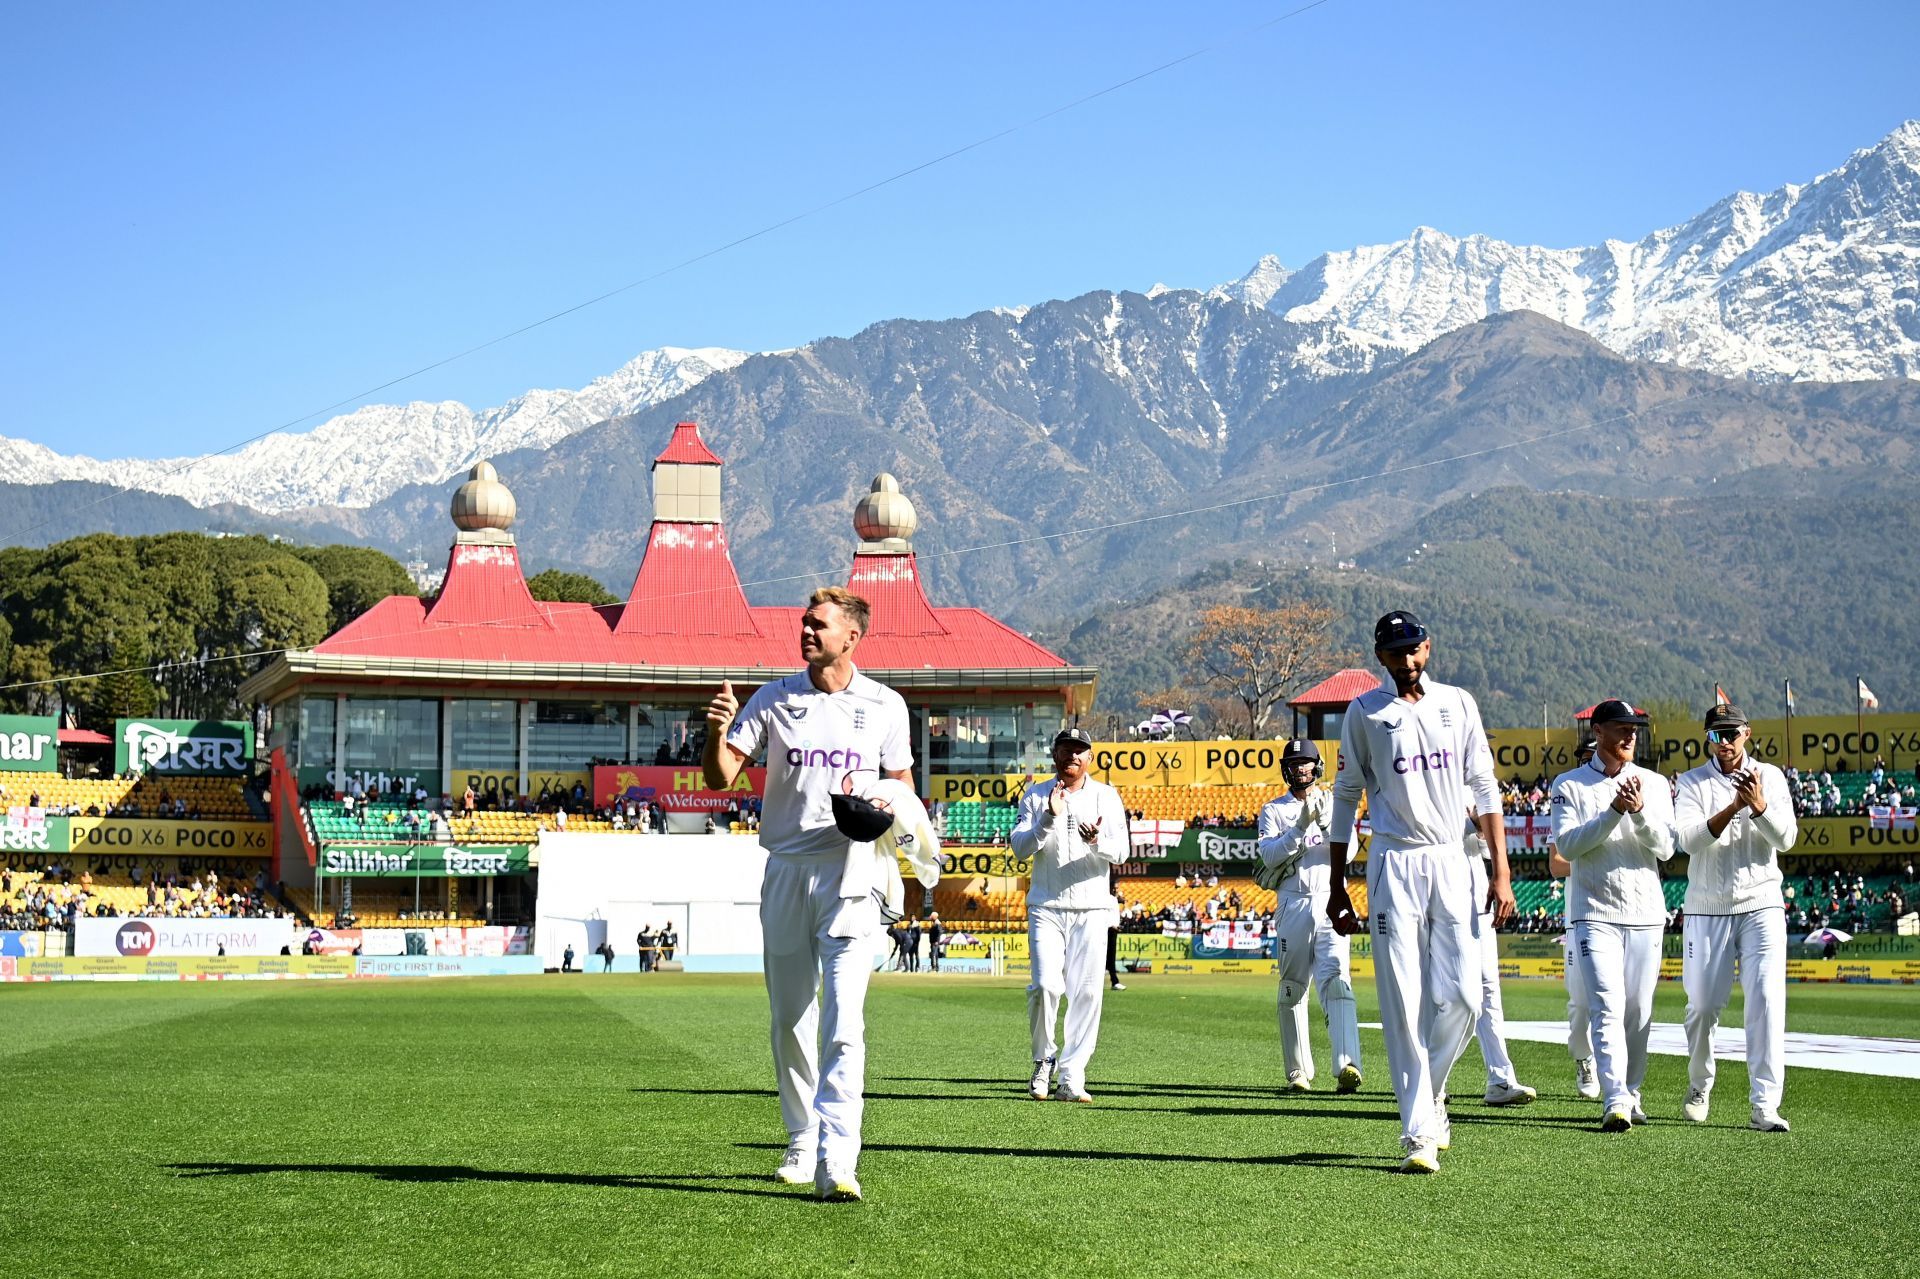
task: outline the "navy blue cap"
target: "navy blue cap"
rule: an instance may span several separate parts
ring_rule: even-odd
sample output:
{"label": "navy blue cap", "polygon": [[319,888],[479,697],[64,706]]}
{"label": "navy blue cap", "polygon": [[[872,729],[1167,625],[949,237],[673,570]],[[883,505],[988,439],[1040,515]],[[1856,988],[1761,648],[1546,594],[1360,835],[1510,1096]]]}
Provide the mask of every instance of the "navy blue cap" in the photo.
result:
{"label": "navy blue cap", "polygon": [[1596,727],[1605,724],[1622,724],[1645,727],[1650,723],[1649,718],[1645,712],[1620,699],[1607,699],[1594,706],[1590,721]]}
{"label": "navy blue cap", "polygon": [[1374,630],[1374,644],[1377,649],[1397,650],[1415,647],[1429,638],[1429,632],[1414,614],[1403,610],[1395,610],[1381,617],[1376,623]]}

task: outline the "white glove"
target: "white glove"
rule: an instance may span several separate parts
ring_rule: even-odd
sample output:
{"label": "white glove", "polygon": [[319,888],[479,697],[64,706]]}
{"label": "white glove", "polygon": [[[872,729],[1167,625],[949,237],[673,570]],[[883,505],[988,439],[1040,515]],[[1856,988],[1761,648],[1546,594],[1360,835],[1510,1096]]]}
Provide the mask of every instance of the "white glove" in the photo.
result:
{"label": "white glove", "polygon": [[1270,891],[1277,891],[1280,885],[1295,874],[1304,855],[1304,849],[1270,866],[1264,862],[1254,871],[1254,880],[1260,888]]}
{"label": "white glove", "polygon": [[1331,811],[1331,792],[1325,789],[1316,787],[1309,790],[1301,802],[1300,811],[1294,823],[1297,829],[1306,830],[1313,826],[1317,825],[1323,828],[1327,826]]}

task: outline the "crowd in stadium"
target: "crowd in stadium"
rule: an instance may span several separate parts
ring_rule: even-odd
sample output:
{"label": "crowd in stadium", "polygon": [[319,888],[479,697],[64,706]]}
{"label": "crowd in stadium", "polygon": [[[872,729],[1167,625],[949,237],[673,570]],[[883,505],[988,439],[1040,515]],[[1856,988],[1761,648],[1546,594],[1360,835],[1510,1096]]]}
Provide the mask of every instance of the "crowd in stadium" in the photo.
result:
{"label": "crowd in stadium", "polygon": [[231,874],[224,879],[213,865],[199,870],[184,864],[172,869],[136,862],[127,876],[132,885],[112,881],[103,868],[99,884],[92,869],[53,862],[35,872],[0,867],[0,929],[15,931],[65,930],[79,917],[257,918],[291,916],[295,913],[271,893],[264,868],[257,868],[251,883]]}
{"label": "crowd in stadium", "polygon": [[1783,771],[1793,796],[1796,816],[1859,816],[1881,807],[1914,807],[1920,790],[1920,765],[1916,765],[1909,780],[1904,783],[1890,770],[1884,759],[1877,757],[1871,770],[1852,773],[1822,769],[1818,773],[1789,766]]}

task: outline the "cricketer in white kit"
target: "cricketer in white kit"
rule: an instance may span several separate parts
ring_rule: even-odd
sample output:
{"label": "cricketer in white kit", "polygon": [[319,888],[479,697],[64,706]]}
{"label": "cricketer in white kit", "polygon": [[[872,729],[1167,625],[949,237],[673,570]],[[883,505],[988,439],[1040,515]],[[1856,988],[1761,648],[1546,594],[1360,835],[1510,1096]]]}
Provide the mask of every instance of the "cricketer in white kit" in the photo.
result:
{"label": "cricketer in white kit", "polygon": [[1488,1106],[1507,1107],[1525,1106],[1537,1099],[1537,1090],[1520,1082],[1504,1037],[1504,1006],[1500,972],[1498,942],[1489,893],[1491,882],[1491,852],[1480,835],[1475,814],[1469,809],[1463,835],[1472,878],[1472,893],[1479,915],[1477,932],[1480,972],[1480,1000],[1472,1034],[1479,1043],[1487,1078],[1482,1100]]}
{"label": "cricketer in white kit", "polygon": [[1254,878],[1261,887],[1276,891],[1274,954],[1279,974],[1278,1021],[1287,1086],[1291,1091],[1308,1091],[1315,1076],[1308,1036],[1306,1001],[1310,984],[1316,989],[1329,1036],[1337,1092],[1355,1093],[1363,1083],[1356,1004],[1351,983],[1349,938],[1335,931],[1326,916],[1330,875],[1326,836],[1332,801],[1329,791],[1315,787],[1323,768],[1319,750],[1310,739],[1288,740],[1282,751],[1281,774],[1290,789],[1264,805],[1258,814],[1257,847],[1263,866]]}
{"label": "cricketer in white kit", "polygon": [[1492,856],[1489,896],[1496,927],[1514,912],[1499,791],[1480,713],[1469,693],[1425,677],[1432,646],[1427,631],[1412,614],[1395,610],[1375,623],[1375,651],[1389,678],[1385,685],[1352,701],[1344,716],[1330,827],[1328,917],[1337,931],[1349,935],[1361,929],[1345,885],[1347,855],[1362,794],[1367,797],[1372,835],[1366,875],[1375,971],[1388,1063],[1402,1123],[1403,1172],[1437,1172],[1438,1152],[1451,1144],[1443,1097],[1448,1075],[1465,1046],[1481,997],[1478,938],[1480,912],[1461,838],[1460,797],[1465,788]]}
{"label": "cricketer in white kit", "polygon": [[[1575,1084],[1578,1095],[1590,1100],[1600,1097],[1597,1068],[1594,1059],[1590,1025],[1591,1009],[1576,958],[1577,946],[1571,927],[1565,929],[1559,941],[1563,951],[1563,983],[1567,995],[1568,1051],[1576,1066]],[[1549,842],[1549,874],[1563,882],[1572,874],[1570,865]],[[1584,766],[1592,757],[1595,749],[1590,741],[1576,748],[1575,766]],[[1564,916],[1565,896],[1560,914]]]}
{"label": "cricketer in white kit", "polygon": [[1673,808],[1669,783],[1661,774],[1632,763],[1639,732],[1649,724],[1646,714],[1620,699],[1607,699],[1594,706],[1590,721],[1598,749],[1590,761],[1555,778],[1550,791],[1554,847],[1572,869],[1567,884],[1567,918],[1574,937],[1574,955],[1590,1005],[1590,1028],[1603,1110],[1602,1130],[1619,1133],[1648,1120],[1640,1097],[1647,1069],[1654,996],[1659,981],[1666,910],[1658,866],[1674,855]]}
{"label": "cricketer in white kit", "polygon": [[[1110,869],[1130,856],[1129,819],[1116,789],[1089,776],[1093,739],[1083,730],[1071,727],[1057,734],[1052,744],[1055,777],[1025,789],[1009,841],[1016,855],[1031,860],[1028,906],[1031,974],[1027,997],[1033,1068],[1028,1091],[1035,1100],[1047,1099],[1051,1074],[1055,1100],[1085,1103],[1092,1100],[1086,1088],[1087,1068],[1097,1043],[1103,997],[1107,932],[1118,923],[1117,903],[1110,886]],[[1067,1005],[1062,1036],[1054,1036],[1063,996]]]}
{"label": "cricketer in white kit", "polygon": [[1777,767],[1752,758],[1745,749],[1751,732],[1744,712],[1720,702],[1703,719],[1712,758],[1676,779],[1675,812],[1679,849],[1689,856],[1689,882],[1684,904],[1682,980],[1687,999],[1685,1026],[1690,1052],[1690,1088],[1681,1113],[1692,1122],[1706,1121],[1715,1074],[1711,1037],[1730,994],[1736,960],[1743,987],[1751,1127],[1763,1131],[1789,1131],[1779,1112],[1783,1094],[1787,946],[1782,878],[1776,855],[1794,846],[1799,832],[1784,774]]}
{"label": "cricketer in white kit", "polygon": [[868,603],[842,587],[814,591],[801,621],[801,650],[807,669],[760,687],[741,709],[728,683],[710,703],[703,767],[708,786],[724,790],[753,756],[766,753],[767,781],[758,839],[769,854],[762,889],[763,966],[770,1004],[772,1054],[788,1147],[774,1177],[786,1185],[813,1182],[822,1200],[857,1200],[865,1062],[864,1001],[882,937],[885,885],[877,880],[871,845],[854,841],[836,824],[834,797],[878,776],[909,781],[912,764],[908,711],[900,695],[856,671],[851,654],[871,623]]}

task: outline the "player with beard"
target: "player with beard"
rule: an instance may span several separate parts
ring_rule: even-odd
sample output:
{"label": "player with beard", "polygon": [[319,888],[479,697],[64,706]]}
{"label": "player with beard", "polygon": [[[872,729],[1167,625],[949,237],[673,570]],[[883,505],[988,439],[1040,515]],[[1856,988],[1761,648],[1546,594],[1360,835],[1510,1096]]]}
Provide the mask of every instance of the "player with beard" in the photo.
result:
{"label": "player with beard", "polygon": [[1479,708],[1470,694],[1425,675],[1432,649],[1428,630],[1410,613],[1398,609],[1379,618],[1374,630],[1375,652],[1387,672],[1384,686],[1353,700],[1345,713],[1330,825],[1328,918],[1337,932],[1350,935],[1362,929],[1345,886],[1347,856],[1362,795],[1367,798],[1372,832],[1367,877],[1375,971],[1388,1064],[1401,1119],[1402,1172],[1436,1173],[1439,1153],[1451,1144],[1444,1100],[1446,1079],[1466,1044],[1481,997],[1477,932],[1480,917],[1462,839],[1460,796],[1466,790],[1492,858],[1488,894],[1495,927],[1514,912],[1501,801]]}
{"label": "player with beard", "polygon": [[1314,1074],[1307,1032],[1307,994],[1310,983],[1316,988],[1330,1039],[1337,1093],[1357,1092],[1362,1083],[1356,1004],[1350,980],[1350,938],[1335,931],[1326,916],[1330,873],[1325,834],[1333,803],[1329,792],[1314,785],[1323,770],[1319,750],[1310,739],[1294,739],[1284,745],[1280,768],[1289,789],[1263,806],[1258,816],[1258,852],[1263,865],[1254,877],[1260,886],[1277,892],[1274,951],[1279,974],[1278,1019],[1288,1090],[1309,1092]]}
{"label": "player with beard", "polygon": [[1799,835],[1790,793],[1781,769],[1752,758],[1745,749],[1752,733],[1745,713],[1722,702],[1707,711],[1704,723],[1712,758],[1677,778],[1674,805],[1679,848],[1690,857],[1684,911],[1683,985],[1687,998],[1685,1026],[1690,1052],[1690,1086],[1682,1116],[1695,1123],[1706,1121],[1715,1074],[1711,1037],[1730,994],[1736,960],[1743,988],[1752,1129],[1787,1132],[1790,1124],[1778,1113],[1783,1093],[1786,964],[1785,901],[1777,854],[1793,847]]}
{"label": "player with beard", "polygon": [[1594,706],[1590,721],[1597,749],[1590,761],[1555,778],[1551,790],[1553,845],[1568,865],[1566,916],[1575,940],[1572,950],[1590,1006],[1590,1035],[1596,1057],[1605,1132],[1623,1132],[1648,1120],[1640,1099],[1647,1066],[1654,997],[1660,974],[1665,907],[1658,866],[1675,854],[1671,791],[1665,777],[1632,762],[1638,735],[1649,723],[1644,712],[1621,699],[1606,699]]}
{"label": "player with beard", "polygon": [[[1131,850],[1127,817],[1119,792],[1089,775],[1093,739],[1083,730],[1071,727],[1057,734],[1051,746],[1056,776],[1024,790],[1009,841],[1016,856],[1031,859],[1028,904],[1031,976],[1027,996],[1033,1066],[1028,1092],[1035,1100],[1047,1099],[1050,1074],[1055,1100],[1085,1103],[1092,1100],[1086,1088],[1086,1071],[1097,1042],[1103,995],[1103,966],[1108,930],[1118,924],[1117,902],[1109,884],[1111,868],[1126,860]],[[1063,1036],[1056,1045],[1055,1030],[1063,995],[1067,1003]]]}

